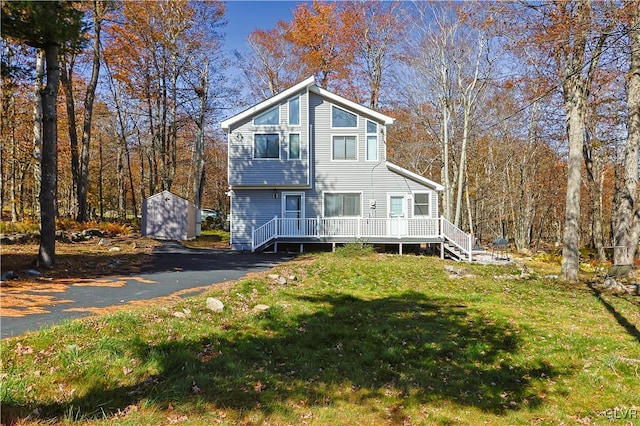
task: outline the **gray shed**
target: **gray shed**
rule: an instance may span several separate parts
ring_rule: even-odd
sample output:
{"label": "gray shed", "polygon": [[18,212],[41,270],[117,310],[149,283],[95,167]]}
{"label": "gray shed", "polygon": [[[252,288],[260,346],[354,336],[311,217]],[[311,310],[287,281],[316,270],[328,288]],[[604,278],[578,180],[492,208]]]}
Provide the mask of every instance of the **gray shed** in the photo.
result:
{"label": "gray shed", "polygon": [[163,240],[187,240],[195,238],[196,234],[196,208],[194,204],[166,190],[148,197],[143,201],[141,235]]}

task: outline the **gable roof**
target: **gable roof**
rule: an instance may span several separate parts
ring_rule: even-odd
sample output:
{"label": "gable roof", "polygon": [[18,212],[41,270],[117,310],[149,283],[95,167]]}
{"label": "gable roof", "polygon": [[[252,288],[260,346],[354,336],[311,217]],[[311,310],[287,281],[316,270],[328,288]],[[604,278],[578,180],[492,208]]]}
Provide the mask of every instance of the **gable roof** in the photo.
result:
{"label": "gable roof", "polygon": [[410,171],[387,161],[386,165],[389,170],[407,178],[424,185],[429,187],[437,191],[444,191],[444,186],[431,180]]}
{"label": "gable roof", "polygon": [[393,124],[395,119],[386,115],[351,101],[345,98],[314,85],[309,88],[310,91],[334,102],[343,104],[343,105],[359,112],[373,117],[387,125]]}
{"label": "gable roof", "polygon": [[249,108],[244,111],[221,122],[221,126],[224,131],[228,131],[230,126],[259,112],[268,109],[301,90],[306,89],[334,102],[340,103],[352,109],[375,118],[387,125],[394,123],[394,118],[388,116],[356,103],[326,90],[321,88],[316,85],[315,77],[311,76],[274,96],[263,101]]}

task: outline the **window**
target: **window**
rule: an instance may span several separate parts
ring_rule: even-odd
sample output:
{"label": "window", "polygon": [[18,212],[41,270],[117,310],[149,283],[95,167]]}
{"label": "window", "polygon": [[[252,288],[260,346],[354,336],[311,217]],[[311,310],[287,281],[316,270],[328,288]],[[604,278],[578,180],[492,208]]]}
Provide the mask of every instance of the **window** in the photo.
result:
{"label": "window", "polygon": [[288,159],[300,159],[300,134],[296,133],[291,133],[293,134],[289,134]]}
{"label": "window", "polygon": [[279,146],[279,134],[255,134],[254,139],[254,158],[279,158],[280,147]]}
{"label": "window", "polygon": [[357,193],[324,193],[324,217],[360,216],[361,204],[361,194]]}
{"label": "window", "polygon": [[377,123],[367,120],[367,134],[366,157],[366,161],[378,161],[378,141],[377,130],[378,126]]}
{"label": "window", "polygon": [[357,160],[357,151],[356,136],[333,136],[333,160]]}
{"label": "window", "polygon": [[332,106],[332,127],[339,128],[357,128],[357,115],[354,114],[340,108]]}
{"label": "window", "polygon": [[414,193],[414,216],[430,216],[430,193]]}
{"label": "window", "polygon": [[255,117],[253,121],[255,125],[279,125],[279,106],[277,106]]}
{"label": "window", "polygon": [[296,97],[289,100],[288,105],[289,106],[288,111],[288,124],[291,126],[295,126],[300,125],[300,97]]}

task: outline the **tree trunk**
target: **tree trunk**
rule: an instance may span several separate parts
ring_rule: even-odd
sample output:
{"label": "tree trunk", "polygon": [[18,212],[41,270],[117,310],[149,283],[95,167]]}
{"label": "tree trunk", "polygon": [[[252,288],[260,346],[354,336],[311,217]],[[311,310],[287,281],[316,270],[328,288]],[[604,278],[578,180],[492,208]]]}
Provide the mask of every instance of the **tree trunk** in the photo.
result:
{"label": "tree trunk", "polygon": [[41,93],[43,110],[43,133],[41,169],[42,173],[40,197],[41,225],[41,233],[39,250],[37,262],[39,266],[51,269],[55,266],[55,230],[57,183],[57,114],[56,103],[60,74],[58,59],[58,47],[54,43],[45,47],[46,70],[47,80],[46,86]]}
{"label": "tree trunk", "polygon": [[65,102],[68,120],[67,119],[70,144],[72,183],[70,194],[71,200],[70,207],[71,214],[75,217],[78,210],[77,195],[77,191],[80,173],[78,145],[78,139],[75,115],[75,101],[73,95],[73,72],[75,60],[72,53],[69,63],[64,59],[61,65],[62,71],[60,75],[60,80],[64,89],[65,95]]}
{"label": "tree trunk", "polygon": [[[15,136],[15,124],[12,129],[11,136],[11,148],[10,171],[10,195],[11,217],[11,222],[16,222],[19,220],[17,204],[18,197],[17,184],[17,164],[18,160],[17,151],[17,142]],[[15,102],[13,102],[13,108],[15,112]]]}
{"label": "tree trunk", "polygon": [[34,89],[33,135],[33,155],[35,160],[33,167],[34,189],[33,188],[34,200],[33,204],[35,217],[40,214],[38,198],[40,192],[41,170],[40,164],[41,160],[42,140],[42,124],[43,120],[42,113],[42,98],[40,95],[41,90],[43,90],[43,83],[45,72],[45,65],[44,50],[37,48],[36,55],[35,80]]}
{"label": "tree trunk", "polygon": [[592,243],[598,254],[598,258],[601,263],[606,262],[606,257],[604,249],[603,218],[602,202],[603,198],[602,191],[603,172],[598,159],[594,157],[593,148],[589,132],[587,130],[583,153],[587,175],[587,181],[590,189],[591,197],[591,221]]}
{"label": "tree trunk", "polygon": [[562,274],[564,279],[570,282],[578,281],[579,263],[580,205],[581,175],[583,140],[583,130],[582,111],[584,107],[583,87],[581,75],[575,75],[567,79],[564,85],[564,93],[567,118],[567,131],[569,143],[568,175],[567,182],[562,258]]}
{"label": "tree trunk", "polygon": [[90,148],[93,107],[100,69],[100,49],[101,17],[100,2],[94,0],[93,13],[94,34],[93,47],[93,59],[91,79],[87,88],[86,96],[84,106],[84,113],[83,128],[80,157],[80,162],[79,177],[77,189],[78,210],[77,219],[80,223],[87,221],[87,191],[89,180],[89,172]]}
{"label": "tree trunk", "polygon": [[201,207],[203,189],[203,180],[205,163],[204,162],[204,129],[207,103],[209,66],[206,62],[201,72],[199,87],[195,89],[200,101],[200,107],[197,125],[198,129],[195,147],[194,194],[194,203],[198,209]]}
{"label": "tree trunk", "polygon": [[[563,243],[562,276],[566,281],[573,282],[578,281],[579,260],[581,168],[583,155],[586,109],[587,102],[594,73],[598,65],[600,54],[608,33],[600,34],[597,45],[591,54],[590,61],[586,59],[588,31],[591,27],[591,0],[578,1],[573,27],[573,45],[569,51],[561,51],[561,55],[564,62],[562,80],[563,97],[567,119],[567,130],[569,145],[568,170]],[[588,63],[587,77],[583,77],[583,70]]]}
{"label": "tree trunk", "polygon": [[638,159],[640,139],[640,13],[632,7],[638,2],[628,1],[627,5],[633,10],[634,18],[629,30],[629,38],[631,55],[629,69],[627,101],[628,115],[628,136],[625,151],[624,183],[619,187],[621,194],[617,197],[619,201],[617,211],[618,219],[614,237],[614,246],[626,248],[616,251],[616,256],[614,260],[616,264],[632,264],[637,248],[640,231],[640,204],[637,198],[638,172]]}

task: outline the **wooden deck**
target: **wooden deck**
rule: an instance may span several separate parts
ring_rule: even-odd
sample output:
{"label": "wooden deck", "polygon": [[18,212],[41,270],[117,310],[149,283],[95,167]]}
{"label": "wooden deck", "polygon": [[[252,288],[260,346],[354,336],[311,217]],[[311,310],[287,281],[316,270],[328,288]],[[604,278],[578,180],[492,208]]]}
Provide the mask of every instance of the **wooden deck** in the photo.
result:
{"label": "wooden deck", "polygon": [[320,218],[288,219],[275,217],[260,227],[253,230],[252,251],[259,250],[272,243],[282,242],[293,243],[328,243],[337,244],[355,242],[374,244],[398,244],[402,253],[402,244],[441,244],[441,257],[447,251],[460,260],[471,260],[472,246],[472,237],[443,218]]}

